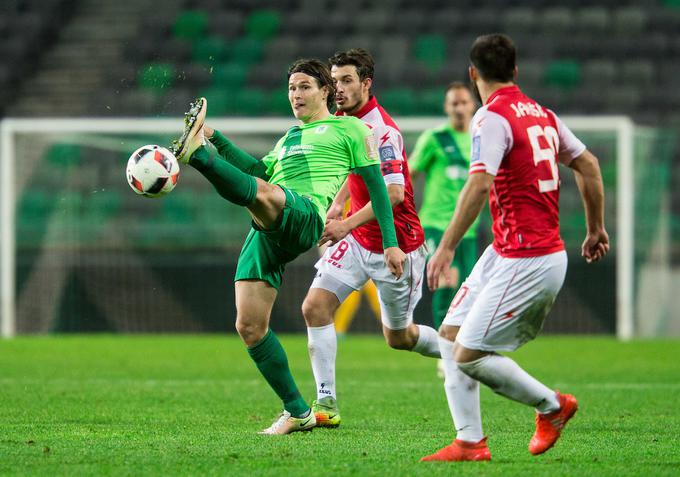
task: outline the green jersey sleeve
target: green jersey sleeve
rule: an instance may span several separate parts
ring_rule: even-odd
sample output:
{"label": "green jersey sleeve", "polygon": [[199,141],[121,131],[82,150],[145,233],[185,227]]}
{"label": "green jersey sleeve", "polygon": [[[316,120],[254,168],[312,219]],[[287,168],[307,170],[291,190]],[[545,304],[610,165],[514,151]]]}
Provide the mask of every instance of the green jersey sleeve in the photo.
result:
{"label": "green jersey sleeve", "polygon": [[278,158],[280,154],[281,148],[287,136],[287,134],[279,140],[273,150],[268,153],[262,158],[262,162],[266,165],[266,173],[270,178],[273,174],[274,167],[278,161]]}
{"label": "green jersey sleeve", "polygon": [[431,165],[434,158],[433,143],[434,136],[431,130],[426,130],[419,136],[414,149],[409,158],[408,162],[410,170],[416,171],[427,172]]}
{"label": "green jersey sleeve", "polygon": [[346,139],[350,156],[350,169],[354,169],[380,163],[378,156],[377,146],[371,129],[362,121],[354,117],[349,116],[346,121]]}

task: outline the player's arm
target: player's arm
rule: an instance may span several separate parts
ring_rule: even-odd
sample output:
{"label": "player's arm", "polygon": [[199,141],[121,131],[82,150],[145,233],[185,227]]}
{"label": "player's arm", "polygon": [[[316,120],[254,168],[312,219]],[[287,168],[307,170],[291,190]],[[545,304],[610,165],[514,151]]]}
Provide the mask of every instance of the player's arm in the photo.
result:
{"label": "player's arm", "polygon": [[449,268],[454,256],[454,251],[467,231],[477,218],[484,206],[489,195],[495,176],[487,173],[473,173],[466,182],[461,192],[452,218],[435,253],[431,258],[428,264],[427,275],[428,285],[431,290],[437,289],[440,276]]}
{"label": "player's arm", "polygon": [[[345,219],[340,220],[329,215],[327,223],[319,242],[324,243],[330,242],[329,245],[333,245],[341,240],[353,230],[375,219],[376,215],[373,209],[372,202],[370,200],[363,208]],[[388,199],[392,207],[401,203],[404,199],[404,186],[399,184],[389,184],[387,187]]]}
{"label": "player's arm", "polygon": [[204,132],[205,136],[216,148],[220,156],[240,170],[252,176],[268,181],[269,177],[266,172],[267,168],[266,164],[262,161],[258,160],[236,146],[220,132],[204,124]]}
{"label": "player's arm", "polygon": [[588,263],[600,260],[609,250],[609,239],[604,224],[604,188],[598,160],[591,152],[586,150],[570,162],[569,166],[574,172],[576,183],[584,205],[587,229],[587,234],[582,246],[582,255]]}
{"label": "player's arm", "polygon": [[345,205],[350,196],[348,184],[347,179],[343,184],[329,207],[327,211],[327,219],[339,220],[343,218],[342,217],[345,207]]}
{"label": "player's arm", "polygon": [[440,277],[450,266],[454,256],[454,251],[469,228],[478,216],[485,204],[496,175],[506,152],[512,148],[512,132],[508,121],[501,116],[485,109],[480,109],[473,118],[472,142],[471,147],[470,174],[461,192],[452,218],[437,249],[430,259],[427,266],[427,277],[428,285],[431,290],[437,289]]}
{"label": "player's arm", "polygon": [[604,188],[598,160],[561,120],[555,115],[560,147],[558,156],[559,162],[569,167],[573,170],[578,189],[584,206],[586,218],[587,234],[582,246],[582,256],[590,263],[600,260],[609,250],[609,239],[604,224]]}
{"label": "player's arm", "polygon": [[429,168],[430,168],[433,157],[431,144],[432,136],[432,132],[428,130],[419,135],[414,148],[408,159],[409,170],[412,181],[422,173],[426,173]]}

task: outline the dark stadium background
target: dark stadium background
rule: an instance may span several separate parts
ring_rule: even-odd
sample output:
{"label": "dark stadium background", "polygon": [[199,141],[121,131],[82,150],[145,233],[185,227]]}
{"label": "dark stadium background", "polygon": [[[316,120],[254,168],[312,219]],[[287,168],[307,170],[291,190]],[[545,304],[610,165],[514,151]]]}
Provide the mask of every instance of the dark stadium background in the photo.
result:
{"label": "dark stadium background", "polygon": [[[653,174],[639,198],[649,197],[651,213],[639,214],[640,223],[657,226],[659,205],[667,199],[672,238],[669,267],[679,265],[680,170],[676,140],[680,119],[680,8],[679,0],[603,1],[440,0],[328,1],[300,0],[175,0],[160,2],[144,0],[0,0],[0,116],[34,118],[72,117],[161,118],[180,118],[192,98],[204,95],[210,100],[209,117],[290,117],[284,72],[291,61],[302,56],[326,58],[339,49],[361,46],[373,52],[377,65],[374,91],[387,110],[397,117],[440,115],[444,85],[453,80],[466,80],[468,48],[477,35],[498,30],[512,35],[519,49],[519,83],[526,92],[561,115],[628,115],[639,125],[654,128],[660,135],[647,145],[648,168]],[[248,224],[246,214],[220,201],[207,185],[194,177],[162,201],[151,203],[133,196],[122,180],[126,154],[76,143],[53,143],[41,157],[42,174],[31,178],[18,197],[17,328],[18,333],[94,331],[149,332],[233,331],[234,309],[232,278],[239,246]],[[615,252],[597,267],[586,267],[578,255],[583,216],[562,217],[571,260],[567,281],[545,329],[552,332],[615,333]],[[312,277],[313,251],[289,266],[271,321],[276,331],[304,331],[300,305]],[[45,230],[51,217],[65,213],[69,244],[42,274],[45,293],[20,298],[45,249]],[[592,138],[588,144],[602,160],[606,187],[614,187],[615,161],[609,140]],[[106,245],[107,229],[98,235],[98,227],[106,221],[131,238],[124,248]],[[352,326],[352,331],[379,331],[365,305]],[[95,197],[90,189],[119,174],[122,186]],[[567,171],[563,170],[563,200],[578,201]],[[415,320],[429,321],[429,295],[426,290]],[[215,220],[224,222],[229,234],[208,232]],[[41,315],[41,301],[56,301],[49,316]],[[50,272],[62,277],[55,292]],[[651,240],[641,235],[642,253]],[[410,152],[416,136],[405,139]],[[140,144],[129,138],[130,151]],[[615,242],[616,223],[609,224]],[[617,208],[608,195],[608,209]],[[220,212],[204,214],[206,207]],[[490,239],[487,230],[479,242]]]}

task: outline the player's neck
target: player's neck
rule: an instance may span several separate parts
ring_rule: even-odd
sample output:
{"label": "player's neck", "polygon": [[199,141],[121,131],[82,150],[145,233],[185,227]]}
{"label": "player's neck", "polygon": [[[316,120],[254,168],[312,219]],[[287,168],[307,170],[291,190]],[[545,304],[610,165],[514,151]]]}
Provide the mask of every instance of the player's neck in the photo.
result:
{"label": "player's neck", "polygon": [[488,83],[484,81],[478,81],[477,86],[482,102],[483,106],[487,103],[489,98],[499,89],[514,85],[514,82],[506,82],[502,83],[498,82],[494,82]]}
{"label": "player's neck", "polygon": [[461,133],[467,133],[469,129],[469,122],[458,123],[454,120],[449,119],[449,123],[450,127],[455,131]]}
{"label": "player's neck", "polygon": [[331,115],[327,107],[325,107],[314,113],[308,117],[300,120],[303,124],[307,124],[323,119],[324,119]]}

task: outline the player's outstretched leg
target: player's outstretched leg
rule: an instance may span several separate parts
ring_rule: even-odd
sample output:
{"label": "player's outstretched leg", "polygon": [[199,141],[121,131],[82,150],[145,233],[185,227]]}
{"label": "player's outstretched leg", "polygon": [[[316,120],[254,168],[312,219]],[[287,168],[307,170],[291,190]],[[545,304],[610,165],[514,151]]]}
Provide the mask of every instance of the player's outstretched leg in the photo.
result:
{"label": "player's outstretched leg", "polygon": [[554,445],[566,423],[574,414],[578,407],[576,399],[570,395],[562,395],[550,389],[531,376],[510,358],[495,354],[488,354],[478,359],[467,362],[458,362],[459,368],[469,376],[489,386],[495,392],[518,402],[535,407],[537,412],[536,425],[536,432],[532,438],[529,447],[530,452],[535,455],[545,452]]}
{"label": "player's outstretched leg", "polygon": [[185,115],[185,128],[181,137],[173,142],[172,150],[179,162],[191,165],[210,181],[220,195],[227,200],[237,205],[247,206],[253,203],[257,196],[257,180],[252,176],[242,171],[219,156],[217,152],[209,150],[204,146],[205,142],[203,131],[207,109],[207,100],[199,97],[191,106],[189,110]]}

